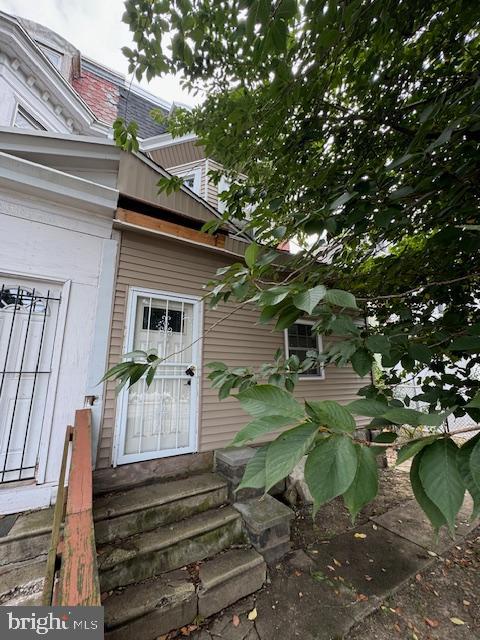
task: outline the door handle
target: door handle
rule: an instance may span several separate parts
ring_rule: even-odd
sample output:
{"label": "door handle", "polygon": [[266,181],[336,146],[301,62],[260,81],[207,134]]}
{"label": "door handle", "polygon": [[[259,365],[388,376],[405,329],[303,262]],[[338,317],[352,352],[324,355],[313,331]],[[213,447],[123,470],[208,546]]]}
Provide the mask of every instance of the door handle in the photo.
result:
{"label": "door handle", "polygon": [[195,375],[195,366],[191,365],[185,371],[185,375],[192,377]]}

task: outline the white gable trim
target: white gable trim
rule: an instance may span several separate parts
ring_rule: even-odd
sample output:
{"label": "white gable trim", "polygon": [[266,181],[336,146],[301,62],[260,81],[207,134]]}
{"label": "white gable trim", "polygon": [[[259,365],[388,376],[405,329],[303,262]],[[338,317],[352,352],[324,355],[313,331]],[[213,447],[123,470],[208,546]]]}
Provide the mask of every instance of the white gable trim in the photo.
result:
{"label": "white gable trim", "polygon": [[140,144],[140,149],[145,152],[159,149],[159,148],[181,144],[185,142],[192,141],[197,139],[197,135],[192,133],[186,134],[183,136],[173,138],[170,133],[165,133],[142,140]]}

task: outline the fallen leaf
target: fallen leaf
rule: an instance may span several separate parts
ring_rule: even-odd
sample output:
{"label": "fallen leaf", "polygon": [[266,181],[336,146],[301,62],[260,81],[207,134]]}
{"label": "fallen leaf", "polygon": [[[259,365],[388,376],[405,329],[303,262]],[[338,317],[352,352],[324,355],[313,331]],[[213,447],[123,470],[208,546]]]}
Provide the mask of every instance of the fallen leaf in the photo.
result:
{"label": "fallen leaf", "polygon": [[248,614],[248,618],[250,621],[254,621],[257,617],[258,613],[256,608],[255,608]]}
{"label": "fallen leaf", "polygon": [[373,524],[372,528],[374,529],[372,530],[378,530],[378,526],[374,524]]}
{"label": "fallen leaf", "polygon": [[335,568],[331,565],[327,565],[327,567],[330,571],[334,572],[335,570]]}
{"label": "fallen leaf", "polygon": [[463,605],[467,607],[470,606],[471,603],[467,600],[463,600]]}
{"label": "fallen leaf", "polygon": [[432,628],[436,628],[439,626],[439,622],[437,620],[428,618],[425,618],[425,622],[428,626]]}
{"label": "fallen leaf", "polygon": [[400,633],[401,632],[401,628],[398,624],[394,624],[394,629],[398,632],[396,633]]}
{"label": "fallen leaf", "polygon": [[427,552],[430,556],[434,557],[438,557],[438,554],[432,551],[428,550]]}
{"label": "fallen leaf", "polygon": [[465,625],[465,622],[459,618],[455,617],[451,617],[450,620],[453,624],[458,626],[463,625]]}
{"label": "fallen leaf", "polygon": [[422,577],[418,572],[415,577],[415,578],[417,582],[421,582],[422,581]]}
{"label": "fallen leaf", "polygon": [[336,566],[341,567],[342,565],[339,561],[334,558],[333,557],[333,561]]}
{"label": "fallen leaf", "polygon": [[232,623],[234,627],[238,627],[240,624],[240,619],[238,615],[236,614],[234,614],[232,618]]}
{"label": "fallen leaf", "polygon": [[303,593],[302,592],[298,592],[300,593],[298,594],[301,599],[303,597]]}
{"label": "fallen leaf", "polygon": [[355,538],[360,539],[364,539],[368,536],[366,534],[362,533],[355,533],[354,536]]}
{"label": "fallen leaf", "polygon": [[356,600],[359,601],[368,601],[368,596],[364,595],[366,594],[359,593],[358,595],[357,593]]}
{"label": "fallen leaf", "polygon": [[294,574],[298,577],[302,575],[302,572],[297,570],[295,570]]}
{"label": "fallen leaf", "polygon": [[371,581],[374,579],[371,576],[367,575],[365,575],[365,580],[367,581]]}

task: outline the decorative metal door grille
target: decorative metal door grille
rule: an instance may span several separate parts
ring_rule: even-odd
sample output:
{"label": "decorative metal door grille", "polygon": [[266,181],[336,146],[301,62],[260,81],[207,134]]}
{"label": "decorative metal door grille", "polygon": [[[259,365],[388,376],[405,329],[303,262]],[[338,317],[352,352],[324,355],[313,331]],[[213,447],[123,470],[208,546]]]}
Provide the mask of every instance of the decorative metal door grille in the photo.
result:
{"label": "decorative metal door grille", "polygon": [[48,291],[44,292],[19,285],[13,286],[4,283],[0,289],[0,483],[3,483],[35,478],[45,406],[45,402],[51,370],[53,348],[60,298]]}

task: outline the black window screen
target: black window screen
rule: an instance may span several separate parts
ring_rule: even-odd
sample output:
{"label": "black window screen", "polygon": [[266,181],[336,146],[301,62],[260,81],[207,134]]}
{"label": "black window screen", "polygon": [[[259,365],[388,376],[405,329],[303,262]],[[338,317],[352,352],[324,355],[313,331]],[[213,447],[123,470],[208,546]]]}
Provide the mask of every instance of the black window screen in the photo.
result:
{"label": "black window screen", "polygon": [[[318,351],[318,338],[317,334],[312,333],[312,325],[301,323],[295,323],[288,328],[288,356],[297,355],[300,361],[303,362],[306,358],[309,351]],[[311,375],[316,376],[321,375],[322,372],[320,367],[314,367],[301,375]]]}
{"label": "black window screen", "polygon": [[145,330],[164,331],[169,329],[173,332],[178,333],[182,333],[183,317],[183,313],[178,310],[168,310],[168,326],[165,328],[166,309],[144,307],[142,328]]}

